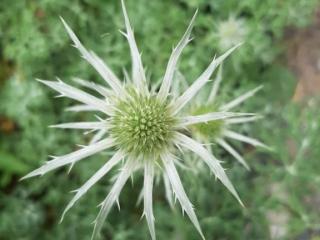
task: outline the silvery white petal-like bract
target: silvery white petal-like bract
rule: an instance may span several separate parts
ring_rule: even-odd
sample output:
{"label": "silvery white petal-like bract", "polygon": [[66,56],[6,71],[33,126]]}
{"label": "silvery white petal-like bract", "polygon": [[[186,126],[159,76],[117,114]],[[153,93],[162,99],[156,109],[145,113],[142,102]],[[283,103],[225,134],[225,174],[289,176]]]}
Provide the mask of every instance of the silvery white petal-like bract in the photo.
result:
{"label": "silvery white petal-like bract", "polygon": [[175,49],[173,51],[169,60],[165,74],[159,91],[158,96],[161,101],[164,101],[167,97],[169,93],[170,88],[172,84],[173,77],[176,70],[177,66],[176,66],[183,49],[187,45],[190,40],[190,37],[191,33],[197,13],[197,11],[196,11],[185,33]]}
{"label": "silvery white petal-like bract", "polygon": [[202,160],[207,164],[210,169],[219,180],[224,184],[240,203],[242,206],[243,204],[234,187],[227,176],[219,161],[202,146],[202,145],[191,138],[185,135],[180,133],[176,133],[176,137],[178,144],[190,150],[201,157]]}
{"label": "silvery white petal-like bract", "polygon": [[44,175],[46,173],[55,169],[69,164],[73,164],[78,161],[95,154],[113,146],[114,146],[114,142],[113,139],[108,139],[108,138],[96,143],[82,148],[76,151],[66,155],[59,157],[55,157],[54,159],[47,162],[41,167],[31,172],[22,178],[22,180],[28,178],[40,175]]}
{"label": "silvery white petal-like bract", "polygon": [[175,114],[179,112],[195,95],[209,80],[213,72],[233,51],[241,45],[241,44],[238,45],[232,48],[222,55],[216,59],[217,58],[214,58],[206,70],[200,75],[198,79],[196,79],[192,85],[175,101],[173,105],[174,107],[174,112]]}
{"label": "silvery white petal-like bract", "polygon": [[75,129],[105,129],[107,124],[107,123],[102,121],[100,122],[81,122],[65,123],[53,125],[49,126],[53,128],[58,128]]}
{"label": "silvery white petal-like bract", "polygon": [[250,122],[258,120],[262,118],[262,116],[250,116],[248,117],[241,117],[237,118],[227,119],[224,121],[228,124],[237,124]]}
{"label": "silvery white petal-like bract", "polygon": [[144,168],[144,182],[143,189],[144,209],[144,215],[146,218],[150,232],[152,240],[156,240],[154,221],[153,209],[152,205],[153,205],[152,197],[153,193],[152,194],[153,189],[154,173],[154,168],[150,160],[146,160],[146,162]]}
{"label": "silvery white petal-like bract", "polygon": [[235,158],[248,170],[250,169],[248,165],[239,153],[226,142],[225,140],[221,139],[216,139],[217,143],[221,146]]}
{"label": "silvery white petal-like bract", "polygon": [[181,118],[181,122],[179,126],[185,127],[186,126],[199,123],[206,123],[211,121],[224,119],[228,118],[244,116],[249,116],[254,114],[250,113],[242,113],[224,112],[212,112],[214,113],[210,113],[194,116],[189,116]]}
{"label": "silvery white petal-like bract", "polygon": [[87,60],[97,71],[109,85],[113,90],[119,94],[123,93],[123,89],[120,82],[116,76],[99,57],[92,52],[90,52],[84,48],[80,41],[72,30],[64,20],[62,17],[61,20],[67,31],[70,37],[74,43],[74,47],[76,47],[80,52],[85,60]]}
{"label": "silvery white petal-like bract", "polygon": [[220,108],[223,111],[228,111],[243,102],[247,99],[251,97],[257,92],[263,88],[263,86],[260,86],[240,96],[228,103],[224,105]]}
{"label": "silvery white petal-like bract", "polygon": [[253,138],[248,137],[238,133],[228,130],[227,129],[224,133],[225,136],[229,138],[230,138],[243,142],[250,144],[250,145],[262,147],[269,149],[270,148],[261,142]]}
{"label": "silvery white petal-like bract", "polygon": [[100,211],[95,221],[94,228],[92,236],[92,239],[96,239],[102,227],[104,221],[107,217],[113,205],[117,200],[123,187],[135,169],[134,162],[131,158],[126,163],[118,176],[109,193],[103,202],[102,202]]}
{"label": "silvery white petal-like bract", "polygon": [[195,213],[194,210],[193,206],[189,200],[185,192],[183,187],[179,176],[174,165],[174,157],[169,153],[163,153],[161,156],[164,166],[167,175],[173,191],[176,197],[179,201],[182,209],[186,212],[190,219],[192,223],[193,223],[203,239],[205,239],[203,234],[199,223]]}
{"label": "silvery white petal-like bract", "polygon": [[66,213],[75,203],[77,201],[96,183],[103,177],[117,164],[123,159],[125,155],[123,152],[119,151],[118,152],[114,154],[114,156],[103,165],[87,182],[82,186],[78,189],[74,191],[76,194],[67,206],[64,211],[62,215],[61,221],[63,220],[64,216]]}
{"label": "silvery white petal-like bract", "polygon": [[55,90],[61,94],[61,96],[64,96],[78,101],[88,105],[100,111],[109,115],[111,115],[110,106],[104,101],[83,91],[69,85],[61,81],[53,81],[37,80],[39,81]]}

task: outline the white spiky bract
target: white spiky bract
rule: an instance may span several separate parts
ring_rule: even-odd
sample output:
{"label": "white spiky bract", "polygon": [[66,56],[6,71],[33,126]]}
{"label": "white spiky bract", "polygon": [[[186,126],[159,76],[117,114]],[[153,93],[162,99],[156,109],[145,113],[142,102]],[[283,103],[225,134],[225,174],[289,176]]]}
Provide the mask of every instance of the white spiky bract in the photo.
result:
{"label": "white spiky bract", "polygon": [[[99,112],[105,116],[94,122],[84,122],[64,123],[51,126],[57,128],[81,129],[91,132],[96,132],[89,145],[69,154],[54,158],[41,167],[26,175],[23,179],[45,174],[54,169],[68,165],[72,166],[77,162],[96,153],[109,149],[116,152],[99,170],[78,189],[74,191],[75,195],[67,206],[62,217],[85,193],[114,167],[121,164],[120,171],[109,193],[101,205],[100,211],[95,221],[92,239],[97,237],[113,205],[117,202],[122,189],[129,178],[136,170],[143,169],[144,173],[144,181],[142,194],[144,205],[143,214],[146,218],[152,240],[156,239],[152,201],[152,194],[155,176],[162,172],[166,190],[166,197],[171,207],[173,207],[173,194],[178,200],[181,207],[187,214],[199,233],[204,238],[193,207],[184,190],[175,165],[183,165],[176,160],[182,148],[190,150],[200,157],[208,166],[214,174],[241,203],[240,199],[219,161],[199,143],[185,135],[185,129],[191,125],[219,120],[250,121],[256,117],[251,114],[226,112],[228,111],[213,112],[194,116],[181,116],[181,109],[189,103],[197,93],[209,80],[212,74],[216,69],[238,46],[234,47],[221,56],[213,59],[207,68],[181,96],[172,95],[173,76],[177,69],[178,61],[184,47],[188,44],[196,15],[194,15],[185,33],[170,57],[164,77],[157,93],[157,87],[148,86],[140,54],[137,47],[134,36],[123,0],[122,5],[125,21],[126,33],[121,33],[128,39],[132,60],[132,74],[130,78],[126,72],[126,83],[122,83],[107,65],[94,53],[86,49],[65,21],[61,18],[69,36],[85,60],[97,70],[108,86],[102,86],[76,77],[74,81],[83,87],[97,92],[101,97],[94,96],[84,91],[71,86],[61,81],[50,81],[38,80],[42,83],[59,92],[61,96],[71,98],[81,103],[67,109],[71,111],[90,111]],[[230,137],[260,145],[259,142],[254,142],[242,136],[229,132]],[[228,110],[246,97],[242,98],[226,106]]]}

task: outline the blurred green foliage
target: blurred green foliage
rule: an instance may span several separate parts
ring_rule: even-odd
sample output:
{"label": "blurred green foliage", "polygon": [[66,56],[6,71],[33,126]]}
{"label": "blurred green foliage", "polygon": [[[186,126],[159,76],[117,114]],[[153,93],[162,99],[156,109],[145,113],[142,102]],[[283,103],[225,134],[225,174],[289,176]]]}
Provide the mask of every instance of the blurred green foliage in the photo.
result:
{"label": "blurred green foliage", "polygon": [[[232,16],[242,20],[247,33],[243,36],[244,45],[226,62],[224,87],[229,99],[262,83],[266,86],[264,91],[256,96],[253,101],[243,106],[243,110],[264,113],[267,117],[252,127],[243,126],[241,130],[259,138],[274,148],[273,153],[257,152],[243,145],[238,145],[253,169],[249,173],[233,160],[227,161],[228,172],[247,208],[241,208],[225,189],[206,172],[197,178],[193,173],[181,172],[184,184],[195,207],[207,239],[270,239],[270,217],[274,211],[289,216],[285,226],[287,231],[282,239],[293,239],[301,234],[319,229],[319,211],[316,204],[319,199],[319,159],[320,155],[319,140],[320,127],[318,122],[319,110],[319,101],[311,100],[306,108],[289,102],[296,82],[291,73],[279,63],[284,49],[282,42],[285,26],[303,27],[309,24],[318,0],[214,0],[189,0],[169,1],[127,0],[126,3],[140,49],[151,80],[156,81],[162,76],[171,50],[183,33],[195,9],[200,8],[193,35],[194,39],[184,52],[180,68],[189,83],[203,70],[215,54],[223,52],[218,43],[222,39],[217,33],[220,24]],[[56,171],[43,177],[25,182],[17,182],[22,175],[46,161],[51,154],[59,155],[72,151],[75,144],[86,144],[89,138],[73,131],[53,130],[46,126],[55,123],[86,120],[94,117],[87,113],[73,114],[65,112],[64,108],[72,103],[66,99],[55,99],[53,93],[36,82],[34,78],[53,79],[58,76],[67,81],[76,76],[99,82],[99,77],[72,47],[58,16],[63,16],[87,47],[95,51],[121,76],[123,68],[130,69],[129,51],[125,38],[117,31],[124,27],[119,1],[87,0],[70,1],[56,0],[0,0],[0,118],[12,123],[13,127],[5,131],[0,128],[0,239],[8,240],[25,239],[89,239],[93,222],[98,210],[96,206],[109,191],[110,176],[97,184],[70,212],[62,224],[57,224],[63,209],[72,195],[68,193],[82,184],[108,158],[108,153],[93,157],[76,165],[70,174],[66,175],[66,169]],[[141,177],[137,176],[132,186],[126,186],[120,198],[121,212],[114,209],[104,227],[104,239],[148,239],[148,231],[145,222],[140,220],[142,209],[135,202],[141,187]],[[189,221],[182,215],[177,207],[171,212],[164,199],[163,187],[159,185],[154,192],[157,235],[159,239],[197,239],[198,235]],[[222,152],[223,158],[231,158]]]}

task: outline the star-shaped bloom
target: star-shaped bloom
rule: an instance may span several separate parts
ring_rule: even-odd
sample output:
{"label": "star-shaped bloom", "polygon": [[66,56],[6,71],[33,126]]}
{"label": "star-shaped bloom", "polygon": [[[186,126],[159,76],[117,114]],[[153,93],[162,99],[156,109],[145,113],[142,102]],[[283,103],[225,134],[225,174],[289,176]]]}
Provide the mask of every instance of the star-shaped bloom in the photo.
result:
{"label": "star-shaped bloom", "polygon": [[[212,146],[217,145],[221,147],[242,164],[245,168],[249,170],[249,166],[239,152],[232,147],[228,142],[230,140],[234,140],[249,144],[255,147],[261,147],[270,150],[272,149],[256,139],[236,132],[232,127],[239,124],[255,122],[263,117],[255,114],[254,116],[243,116],[231,118],[227,118],[213,121],[195,124],[190,127],[190,131],[194,138],[202,142],[209,142],[214,144],[208,145],[207,146],[208,151],[212,152]],[[222,103],[217,96],[220,84],[222,80],[222,67],[221,65],[217,75],[213,82],[211,90],[206,92],[201,92],[189,106],[188,112],[195,114],[202,114],[211,111],[225,112],[230,111],[237,107],[250,98],[254,96],[257,92],[263,88],[263,86],[259,86],[246,92],[234,99],[226,103]],[[177,78],[181,83],[174,89],[178,95],[187,84],[185,80],[183,77]],[[188,164],[194,164],[194,158],[190,158],[191,162]]]}
{"label": "star-shaped bloom", "polygon": [[175,98],[171,92],[171,88],[176,70],[178,61],[184,47],[188,44],[196,15],[194,15],[184,35],[171,54],[161,85],[157,87],[150,86],[146,78],[144,69],[125,7],[122,0],[126,31],[123,35],[128,39],[132,60],[132,75],[126,77],[126,81],[121,81],[103,61],[94,53],[85,48],[71,29],[62,18],[62,21],[75,46],[80,52],[82,56],[101,76],[108,86],[103,86],[83,80],[76,79],[82,86],[96,91],[98,95],[93,95],[67,84],[60,80],[56,81],[38,80],[66,97],[73,99],[81,103],[68,109],[75,111],[97,111],[102,115],[97,122],[80,122],[60,124],[53,126],[59,128],[80,129],[97,131],[89,145],[63,156],[55,157],[39,168],[26,175],[23,179],[43,175],[52,170],[68,165],[72,166],[79,161],[105,150],[114,151],[114,155],[82,186],[75,191],[75,195],[65,209],[63,216],[87,191],[113,168],[118,166],[120,171],[108,194],[101,204],[101,208],[95,222],[92,240],[97,237],[112,207],[117,201],[123,187],[133,173],[140,170],[144,170],[144,180],[142,192],[144,207],[143,214],[146,218],[152,239],[156,238],[154,223],[152,194],[153,190],[155,174],[160,172],[166,180],[165,187],[173,193],[201,236],[204,237],[192,205],[186,194],[175,166],[180,160],[178,155],[182,149],[190,150],[199,157],[234,196],[241,203],[239,196],[226,174],[220,162],[201,144],[189,136],[186,130],[194,124],[251,115],[243,113],[234,113],[225,111],[213,112],[190,116],[182,116],[182,110],[208,81],[212,74],[228,55],[232,53],[238,46],[232,48],[218,58],[214,58],[209,65],[187,90]]}
{"label": "star-shaped bloom", "polygon": [[217,26],[217,34],[215,34],[217,37],[219,44],[220,49],[224,51],[225,50],[236,45],[240,42],[243,42],[248,34],[248,30],[245,22],[244,19],[240,18],[236,18],[234,15],[230,15],[228,19],[224,21],[219,22]]}

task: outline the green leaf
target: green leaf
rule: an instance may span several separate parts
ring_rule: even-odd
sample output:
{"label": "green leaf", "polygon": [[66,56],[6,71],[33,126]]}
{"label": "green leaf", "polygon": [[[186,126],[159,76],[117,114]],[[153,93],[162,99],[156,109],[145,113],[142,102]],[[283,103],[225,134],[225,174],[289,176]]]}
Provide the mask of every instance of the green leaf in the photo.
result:
{"label": "green leaf", "polygon": [[290,102],[294,94],[295,86],[296,88],[297,81],[295,77],[292,72],[291,72],[286,68],[281,66],[275,65],[273,67],[264,74],[261,77],[265,85],[264,90],[268,95],[268,100],[275,102],[286,103]]}
{"label": "green leaf", "polygon": [[0,151],[0,170],[4,171],[6,173],[17,174],[21,175],[24,174],[29,171],[29,166],[24,163],[20,161],[12,155],[6,152]]}

